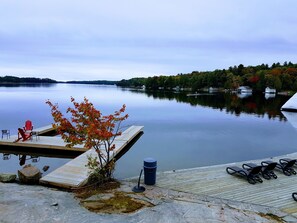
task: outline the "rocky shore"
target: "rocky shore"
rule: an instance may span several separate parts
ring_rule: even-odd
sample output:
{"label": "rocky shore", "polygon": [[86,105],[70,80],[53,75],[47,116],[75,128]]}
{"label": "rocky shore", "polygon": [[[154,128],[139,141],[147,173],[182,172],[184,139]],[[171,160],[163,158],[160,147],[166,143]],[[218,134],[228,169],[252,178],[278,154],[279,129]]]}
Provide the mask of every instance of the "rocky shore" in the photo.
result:
{"label": "rocky shore", "polygon": [[229,222],[227,223],[238,222],[296,222],[296,218],[294,218],[278,211],[263,207],[240,203],[235,203],[202,197],[193,194],[181,193],[175,191],[167,190],[151,186],[146,188],[146,192],[137,194],[131,193],[131,188],[134,186],[132,182],[123,181],[117,190],[132,195],[135,199],[144,200],[152,204],[150,207],[145,207],[132,213],[126,214],[111,214],[95,213],[88,210],[81,206],[79,199],[75,198],[73,193],[62,191],[55,189],[37,185],[23,185],[15,183],[0,183],[0,223],[22,222],[27,223],[34,222],[60,222],[70,222],[74,223],[91,222],[154,222],[168,222],[172,223],[189,222]]}

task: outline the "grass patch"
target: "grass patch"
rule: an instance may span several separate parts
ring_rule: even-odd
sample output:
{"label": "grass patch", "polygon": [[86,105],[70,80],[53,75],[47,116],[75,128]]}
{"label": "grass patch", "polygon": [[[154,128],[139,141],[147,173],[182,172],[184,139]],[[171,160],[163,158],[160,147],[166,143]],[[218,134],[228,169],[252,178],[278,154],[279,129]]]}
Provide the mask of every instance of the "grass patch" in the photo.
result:
{"label": "grass patch", "polygon": [[274,221],[282,223],[285,222],[282,218],[278,216],[271,213],[259,213],[260,216],[268,219],[269,220],[274,220]]}
{"label": "grass patch", "polygon": [[119,188],[121,184],[117,181],[113,179],[109,181],[101,184],[95,184],[79,188],[74,191],[76,197],[81,199],[85,199],[93,195],[110,192],[112,190]]}
{"label": "grass patch", "polygon": [[121,185],[117,180],[112,180],[107,182],[99,184],[98,183],[79,188],[74,191],[77,198],[80,199],[80,204],[84,207],[90,211],[98,213],[108,213],[110,214],[115,213],[117,214],[122,213],[131,213],[136,211],[144,207],[150,207],[154,205],[141,199],[134,198],[128,195],[130,195],[134,193],[125,192],[118,190]]}
{"label": "grass patch", "polygon": [[81,204],[86,208],[89,210],[94,212],[107,213],[111,214],[112,213],[130,213],[140,209],[144,207],[145,206],[151,206],[151,205],[143,201],[138,201],[134,199],[122,192],[114,192],[113,196],[107,199],[94,200],[90,200],[82,201]]}

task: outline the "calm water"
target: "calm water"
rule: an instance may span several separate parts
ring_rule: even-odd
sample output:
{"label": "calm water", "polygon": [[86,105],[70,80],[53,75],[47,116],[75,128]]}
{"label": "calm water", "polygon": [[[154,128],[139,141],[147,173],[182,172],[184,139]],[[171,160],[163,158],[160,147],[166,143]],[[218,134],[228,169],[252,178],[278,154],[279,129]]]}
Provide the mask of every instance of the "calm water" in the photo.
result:
{"label": "calm water", "polygon": [[[144,125],[144,134],[137,142],[117,163],[115,177],[119,179],[138,175],[143,163],[143,159],[147,157],[155,157],[158,162],[158,171],[188,168],[246,160],[253,159],[258,159],[296,152],[297,138],[297,132],[293,127],[279,111],[280,106],[289,98],[284,96],[267,99],[262,95],[253,96],[242,98],[228,94],[203,94],[193,97],[188,97],[184,94],[172,93],[148,93],[119,88],[111,86],[77,85],[56,84],[58,85],[38,86],[0,87],[0,129],[10,129],[13,135],[17,133],[17,128],[23,126],[24,121],[30,118],[36,128],[53,123],[49,107],[44,103],[48,99],[58,103],[63,112],[70,103],[70,95],[80,101],[85,95],[100,110],[105,114],[111,113],[120,108],[122,104],[126,104],[129,118],[123,125]],[[0,172],[15,172],[20,169],[18,156],[12,155],[5,161],[0,153]],[[67,159],[41,157],[33,164],[41,168],[45,165],[50,165],[49,173],[69,160]],[[32,159],[25,162],[32,164]]]}

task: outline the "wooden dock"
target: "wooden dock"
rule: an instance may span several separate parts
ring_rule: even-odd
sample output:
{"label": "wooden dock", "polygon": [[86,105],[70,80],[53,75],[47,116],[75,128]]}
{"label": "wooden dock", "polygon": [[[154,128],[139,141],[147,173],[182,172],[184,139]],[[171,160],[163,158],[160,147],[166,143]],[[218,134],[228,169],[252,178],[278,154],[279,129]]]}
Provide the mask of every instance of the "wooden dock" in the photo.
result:
{"label": "wooden dock", "polygon": [[57,132],[56,131],[52,124],[38,128],[35,129],[34,127],[33,132],[36,134],[34,135],[41,136],[45,136],[49,135],[53,132]]}
{"label": "wooden dock", "polygon": [[[257,160],[242,162],[221,165],[181,170],[159,173],[157,175],[156,186],[163,188],[206,196],[233,201],[249,203],[274,208],[297,217],[297,202],[293,200],[291,196],[293,192],[297,192],[297,175],[286,176],[281,172],[276,170],[275,172],[279,178],[268,180],[263,179],[264,183],[257,183],[254,185],[250,184],[243,178],[230,175],[226,173],[226,167],[233,165],[241,166],[243,163],[252,162],[260,164],[264,160],[269,160],[267,159],[262,160]],[[272,160],[277,161],[281,158],[287,157],[297,159],[297,153],[287,155],[273,158]]]}
{"label": "wooden dock", "polygon": [[[15,142],[15,141],[18,137],[17,135],[13,135],[9,137],[11,138],[5,138],[0,140],[0,151],[4,148],[7,150],[20,150],[24,151],[29,150],[33,151],[32,150],[41,152],[41,153],[47,150],[52,151],[72,151],[81,153],[86,151],[86,149],[81,145],[76,146],[72,148],[69,148],[65,147],[65,143],[61,137],[43,136],[38,135],[36,136],[32,136],[32,138],[23,142],[22,140]],[[42,130],[44,134],[46,130]]]}
{"label": "wooden dock", "polygon": [[[48,185],[56,186],[66,188],[77,188],[84,185],[87,181],[89,174],[89,170],[86,166],[87,162],[87,158],[89,155],[93,156],[97,156],[97,155],[94,149],[90,149],[74,159],[67,163],[63,166],[57,169],[45,176],[40,179],[40,183]],[[136,137],[143,132],[143,126],[132,126],[123,132],[121,136],[116,137],[114,143],[116,147],[113,153],[113,157],[117,156],[125,147],[129,146],[129,142],[130,144]]]}
{"label": "wooden dock", "polygon": [[49,157],[73,158],[88,150],[80,146],[76,146],[73,148],[69,148],[65,147],[65,142],[59,137],[53,137],[53,135],[56,135],[56,131],[51,124],[43,127],[37,128],[33,130],[34,135],[32,136],[30,140],[14,142],[18,137],[17,135],[13,135],[8,138],[6,137],[0,140],[0,153],[14,154],[25,155],[29,155]]}

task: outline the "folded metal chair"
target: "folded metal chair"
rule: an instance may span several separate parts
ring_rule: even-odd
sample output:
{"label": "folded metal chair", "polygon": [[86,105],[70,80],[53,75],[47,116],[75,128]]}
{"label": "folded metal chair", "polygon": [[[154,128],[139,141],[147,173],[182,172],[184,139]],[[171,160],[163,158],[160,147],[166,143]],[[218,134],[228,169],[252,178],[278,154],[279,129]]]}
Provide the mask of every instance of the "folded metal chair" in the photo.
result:
{"label": "folded metal chair", "polygon": [[257,182],[263,183],[262,182],[264,181],[260,178],[259,174],[261,170],[262,167],[260,166],[253,167],[248,169],[241,168],[237,166],[231,166],[226,168],[226,172],[231,175],[235,175],[235,174],[240,176],[245,177],[250,184],[254,184]]}

